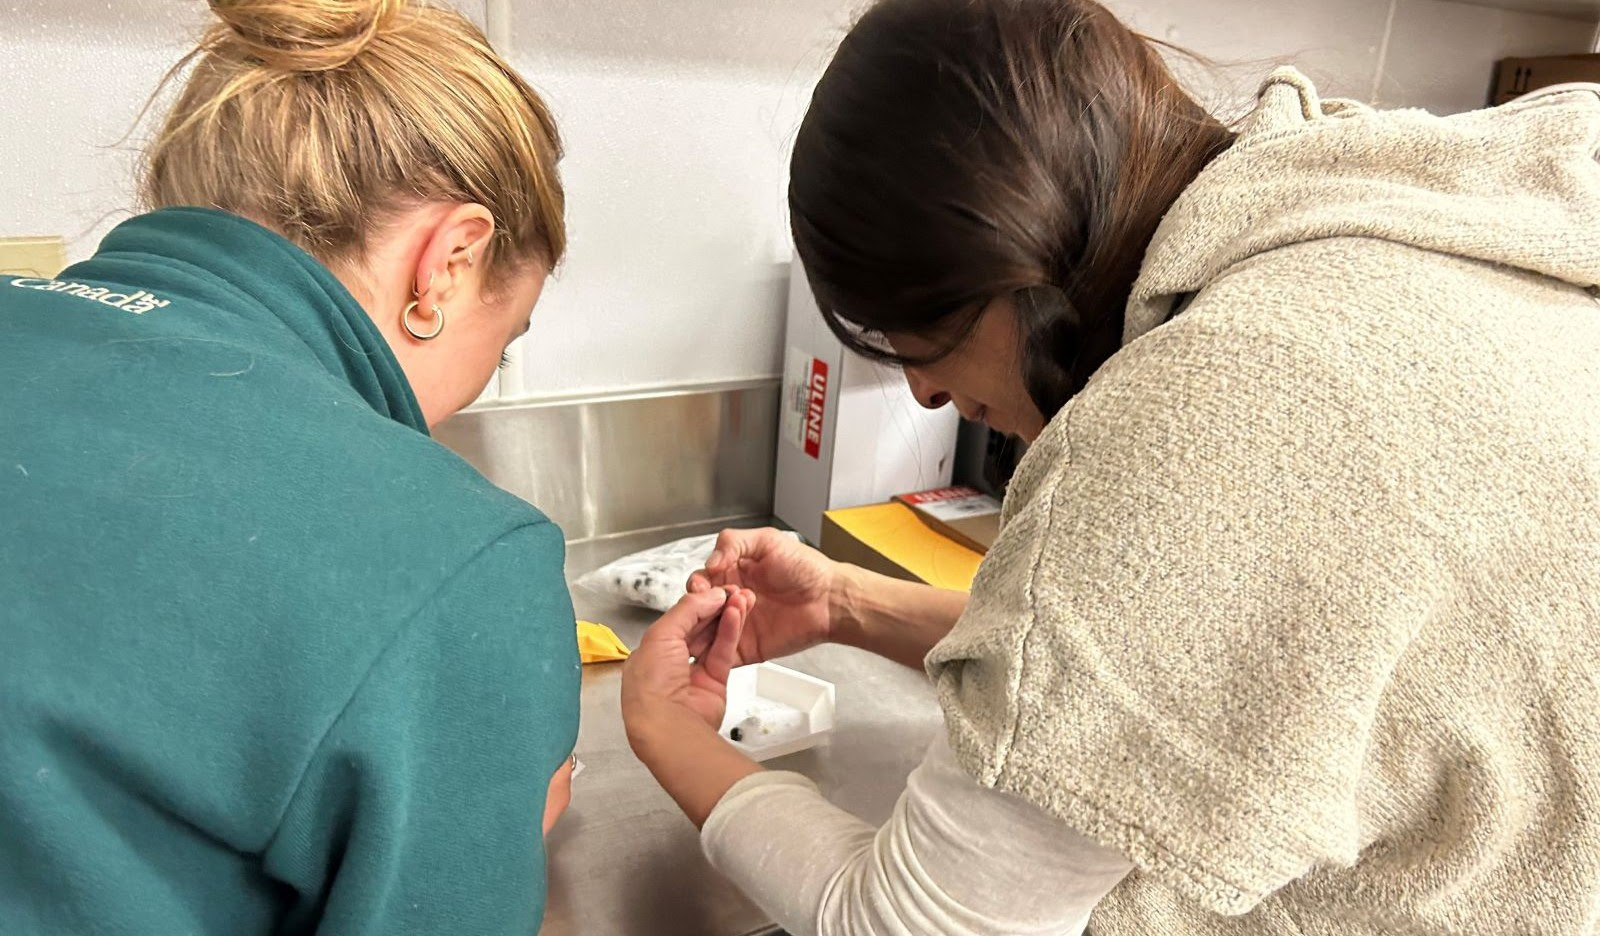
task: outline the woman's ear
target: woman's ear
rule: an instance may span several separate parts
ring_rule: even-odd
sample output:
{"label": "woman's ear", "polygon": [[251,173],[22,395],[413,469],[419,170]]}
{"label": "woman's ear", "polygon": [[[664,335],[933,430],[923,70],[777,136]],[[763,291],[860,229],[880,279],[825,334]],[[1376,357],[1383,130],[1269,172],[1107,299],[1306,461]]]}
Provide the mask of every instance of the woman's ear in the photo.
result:
{"label": "woman's ear", "polygon": [[474,203],[452,206],[439,217],[418,258],[413,289],[419,299],[431,303],[446,303],[462,294],[475,295],[481,288],[483,271],[495,229],[494,217],[485,206]]}

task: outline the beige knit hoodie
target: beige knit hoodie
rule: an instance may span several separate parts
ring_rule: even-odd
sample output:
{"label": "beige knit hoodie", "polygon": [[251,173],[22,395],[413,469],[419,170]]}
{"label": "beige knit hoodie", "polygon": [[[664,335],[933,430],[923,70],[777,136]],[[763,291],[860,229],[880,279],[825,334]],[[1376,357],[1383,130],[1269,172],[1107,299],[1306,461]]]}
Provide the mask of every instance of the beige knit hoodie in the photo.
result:
{"label": "beige knit hoodie", "polygon": [[[1298,72],[1274,74],[1241,138],[1184,192],[1152,242],[1128,312],[1126,345],[1052,421],[1012,481],[1003,533],[981,568],[967,613],[929,658],[959,762],[984,784],[1020,795],[1133,859],[1139,868],[1094,912],[1090,932],[1112,934],[1594,933],[1600,914],[1600,301],[1600,91],[1569,91],[1453,118],[1322,101]],[[1195,299],[1168,323],[1177,296]]]}

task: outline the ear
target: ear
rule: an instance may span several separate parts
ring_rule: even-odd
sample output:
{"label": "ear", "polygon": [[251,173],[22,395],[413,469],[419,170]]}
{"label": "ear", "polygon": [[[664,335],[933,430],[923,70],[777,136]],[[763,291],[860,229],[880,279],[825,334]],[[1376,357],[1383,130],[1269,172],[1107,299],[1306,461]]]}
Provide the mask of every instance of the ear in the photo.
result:
{"label": "ear", "polygon": [[482,272],[495,229],[493,214],[480,203],[452,205],[439,217],[418,256],[414,292],[423,303],[446,302],[459,292],[472,293],[482,279]]}

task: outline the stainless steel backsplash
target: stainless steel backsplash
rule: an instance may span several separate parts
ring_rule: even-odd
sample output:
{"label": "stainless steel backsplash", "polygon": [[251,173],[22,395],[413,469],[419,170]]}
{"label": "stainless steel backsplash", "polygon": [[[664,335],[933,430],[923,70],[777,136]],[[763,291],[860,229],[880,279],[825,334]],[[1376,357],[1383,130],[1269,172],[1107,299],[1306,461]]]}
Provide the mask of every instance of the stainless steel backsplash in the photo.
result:
{"label": "stainless steel backsplash", "polygon": [[457,452],[501,487],[539,507],[563,528],[569,543],[649,529],[771,515],[779,392],[779,380],[769,379],[667,389],[648,393],[608,394],[493,406],[462,412],[434,430],[434,437]]}

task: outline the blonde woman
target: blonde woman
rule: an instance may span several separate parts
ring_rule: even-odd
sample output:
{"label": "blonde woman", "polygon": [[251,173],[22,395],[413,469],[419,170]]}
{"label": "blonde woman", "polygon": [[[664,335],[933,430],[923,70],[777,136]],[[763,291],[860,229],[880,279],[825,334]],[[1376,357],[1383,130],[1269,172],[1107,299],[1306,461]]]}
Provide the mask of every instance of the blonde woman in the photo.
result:
{"label": "blonde woman", "polygon": [[565,242],[557,131],[542,101],[458,14],[400,0],[211,0],[218,19],[194,54],[176,105],[146,152],[142,214],[111,232],[95,256],[54,278],[0,279],[0,461],[0,896],[0,933],[534,933],[543,914],[545,860],[541,832],[565,804],[566,765],[576,737],[579,673],[560,531],[532,507],[504,494],[428,437],[428,429],[477,396],[509,343],[521,333]]}

